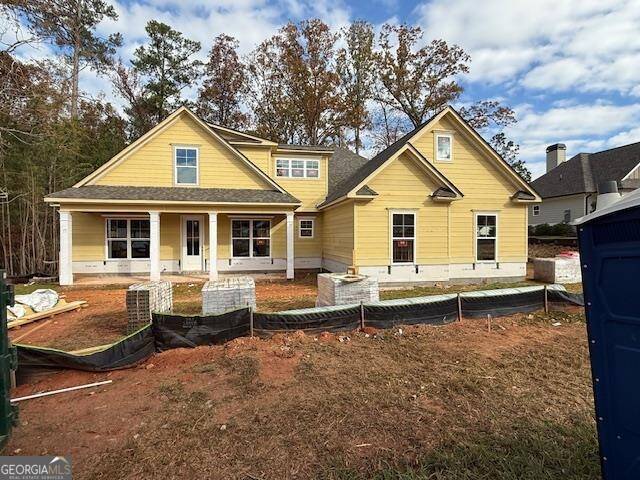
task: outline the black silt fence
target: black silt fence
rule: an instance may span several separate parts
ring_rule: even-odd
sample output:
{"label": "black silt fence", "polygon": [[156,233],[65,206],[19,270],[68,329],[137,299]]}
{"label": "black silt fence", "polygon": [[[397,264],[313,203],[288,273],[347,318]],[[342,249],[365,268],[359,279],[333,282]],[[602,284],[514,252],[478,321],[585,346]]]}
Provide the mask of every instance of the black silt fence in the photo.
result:
{"label": "black silt fence", "polygon": [[71,369],[96,372],[101,372],[131,367],[145,360],[155,352],[154,337],[150,325],[137,331],[105,349],[88,354],[74,354],[60,350],[16,344],[18,359],[18,369],[16,373],[16,380],[18,384],[26,383],[29,379],[61,369]]}
{"label": "black silt fence", "polygon": [[336,332],[338,331],[353,330],[359,327],[361,323],[361,306],[347,306],[343,307],[309,309],[297,311],[270,313],[254,313],[253,318],[253,328],[256,333],[268,335],[281,332],[301,330],[307,333],[316,333],[324,331]]}
{"label": "black silt fence", "polygon": [[477,295],[469,294],[461,295],[462,313],[463,317],[472,318],[485,317],[488,315],[496,316],[512,315],[518,313],[525,313],[543,309],[545,305],[544,294],[545,296],[544,288],[539,290],[527,291],[513,293],[490,295]]}
{"label": "black silt fence", "polygon": [[163,351],[174,348],[193,347],[207,345],[221,344],[238,337],[250,335],[251,311],[248,307],[215,315],[185,315],[154,313],[152,327],[156,350]]}
{"label": "black silt fence", "polygon": [[407,301],[385,301],[373,304],[364,304],[364,325],[380,329],[385,329],[400,325],[430,324],[435,325],[450,323],[458,319],[458,303],[456,295],[436,301],[424,299],[407,299]]}

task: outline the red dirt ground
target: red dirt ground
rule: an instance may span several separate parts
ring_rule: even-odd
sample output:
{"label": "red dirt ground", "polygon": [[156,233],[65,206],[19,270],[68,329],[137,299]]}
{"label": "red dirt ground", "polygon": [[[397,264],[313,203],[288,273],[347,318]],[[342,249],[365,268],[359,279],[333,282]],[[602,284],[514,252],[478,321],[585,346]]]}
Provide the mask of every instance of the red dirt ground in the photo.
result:
{"label": "red dirt ground", "polygon": [[[268,340],[240,338],[221,346],[178,349],[154,355],[136,368],[105,373],[63,371],[41,379],[33,384],[20,386],[11,393],[15,397],[109,379],[114,383],[105,386],[26,401],[20,404],[20,421],[6,449],[7,454],[36,455],[68,454],[72,456],[76,478],[91,478],[93,462],[115,453],[126,455],[124,448],[158,421],[174,400],[176,384],[187,393],[206,393],[206,401],[215,406],[207,418],[206,411],[188,426],[194,431],[205,423],[216,429],[237,428],[247,422],[261,422],[261,405],[279,402],[280,396],[291,390],[304,397],[305,392],[296,392],[296,375],[306,360],[325,344],[332,349],[322,363],[324,369],[317,381],[331,377],[333,369],[342,369],[353,361],[353,368],[366,369],[368,351],[377,356],[377,336],[385,336],[384,342],[419,343],[447,361],[441,362],[445,368],[470,354],[498,364],[522,348],[535,348],[542,352],[550,345],[575,345],[582,350],[584,342],[584,323],[569,323],[560,328],[527,323],[528,316],[520,316],[518,322],[508,317],[495,319],[490,333],[483,321],[467,320],[442,327],[403,327],[399,337],[398,330],[351,332],[349,341],[339,342],[339,335],[325,334],[313,337],[300,332],[275,336]],[[420,396],[420,408],[435,418],[446,417],[447,411],[439,399]],[[383,434],[385,429],[378,426],[384,421],[398,421],[377,416],[371,427],[373,437]],[[257,404],[252,404],[250,386],[259,385]],[[122,292],[114,292],[107,300],[115,303]],[[346,400],[356,408],[361,399]],[[154,430],[160,438],[170,433]],[[425,431],[426,442],[431,434],[437,436],[435,432]],[[263,478],[278,478],[276,461],[274,475]],[[367,437],[364,425],[358,434]],[[66,327],[79,320],[65,320]],[[125,478],[139,478],[131,471]],[[302,474],[290,478],[307,478]],[[148,473],[140,478],[152,478]],[[242,397],[242,401],[228,401]],[[395,448],[392,443],[384,448]],[[219,468],[232,468],[225,464]]]}

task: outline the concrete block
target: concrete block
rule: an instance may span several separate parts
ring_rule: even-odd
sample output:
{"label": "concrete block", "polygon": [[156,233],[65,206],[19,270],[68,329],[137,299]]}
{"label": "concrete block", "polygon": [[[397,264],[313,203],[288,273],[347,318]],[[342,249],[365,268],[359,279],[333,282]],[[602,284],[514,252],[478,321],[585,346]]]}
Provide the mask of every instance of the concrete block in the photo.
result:
{"label": "concrete block", "polygon": [[361,302],[379,301],[379,287],[377,278],[363,275],[324,273],[317,276],[318,290],[318,294],[316,306],[325,306],[336,305],[357,304]]}
{"label": "concrete block", "polygon": [[129,287],[126,294],[126,302],[128,318],[128,331],[132,332],[151,322],[152,318],[151,312],[167,312],[171,311],[173,307],[172,284],[168,281],[159,281],[136,284]]}
{"label": "concrete block", "polygon": [[203,314],[218,314],[227,311],[250,306],[255,308],[256,304],[255,287],[255,283],[253,279],[249,277],[232,277],[205,283],[202,290],[202,294]]}
{"label": "concrete block", "polygon": [[539,281],[550,283],[558,283],[562,284],[569,283],[578,283],[582,281],[581,277],[580,258],[554,257],[556,258],[533,258],[534,268],[534,278]]}

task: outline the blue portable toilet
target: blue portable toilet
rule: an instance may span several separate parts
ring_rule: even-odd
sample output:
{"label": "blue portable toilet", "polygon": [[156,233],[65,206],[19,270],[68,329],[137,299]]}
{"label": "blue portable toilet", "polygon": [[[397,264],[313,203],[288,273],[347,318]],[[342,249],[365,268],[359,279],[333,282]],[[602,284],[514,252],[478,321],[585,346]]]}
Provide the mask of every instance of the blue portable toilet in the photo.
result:
{"label": "blue portable toilet", "polygon": [[581,263],[597,425],[603,478],[609,480],[640,479],[640,188],[612,204],[576,220]]}

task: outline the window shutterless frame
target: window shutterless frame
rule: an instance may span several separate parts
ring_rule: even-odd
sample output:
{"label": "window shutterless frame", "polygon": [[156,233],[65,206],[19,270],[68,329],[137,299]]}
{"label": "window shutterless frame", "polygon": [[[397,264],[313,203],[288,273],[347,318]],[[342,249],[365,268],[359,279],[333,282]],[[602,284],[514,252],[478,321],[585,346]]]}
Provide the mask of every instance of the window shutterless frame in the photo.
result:
{"label": "window shutterless frame", "polygon": [[[418,218],[416,210],[389,210],[389,259],[391,265],[416,265],[417,238],[417,232]],[[394,241],[412,241],[412,261],[394,261]],[[394,215],[408,215],[413,217],[413,236],[407,235],[407,232],[405,228],[397,235],[394,234]]]}
{"label": "window shutterless frame", "polygon": [[311,217],[300,217],[298,220],[298,239],[313,239],[315,236],[315,219]]}
{"label": "window shutterless frame", "polygon": [[275,174],[277,178],[298,179],[311,179],[316,180],[320,178],[320,159],[316,158],[309,159],[289,157],[275,157]]}
{"label": "window shutterless frame", "polygon": [[533,205],[532,210],[533,216],[539,216],[540,212],[540,205]]}
{"label": "window shutterless frame", "polygon": [[[105,260],[110,261],[135,260],[148,260],[150,256],[133,256],[133,243],[140,244],[149,243],[147,249],[150,250],[150,225],[149,219],[141,218],[124,218],[110,217],[105,219]],[[126,257],[114,257],[110,256],[110,246],[115,242],[126,244]],[[112,237],[111,230],[112,223],[117,223],[122,225],[122,227],[116,226],[116,229],[121,228],[125,228],[126,235],[117,234]],[[136,232],[132,232],[132,222],[139,222],[142,224],[136,226]],[[143,236],[146,234],[140,233],[146,230],[149,236]],[[144,222],[147,222],[147,228],[144,228]]]}
{"label": "window shutterless frame", "polygon": [[[173,153],[174,185],[179,186],[199,186],[199,147],[187,145],[173,145]],[[179,169],[190,170],[195,170],[195,182],[179,182]],[[182,152],[188,152],[195,151],[195,166],[189,165],[188,164],[182,165],[178,165],[179,152],[181,161],[183,157]]]}
{"label": "window shutterless frame", "polygon": [[[269,259],[271,258],[272,249],[271,238],[271,220],[258,218],[254,219],[235,218],[230,220],[230,236],[231,240],[230,244],[231,252],[231,258],[236,259],[258,258]],[[235,255],[234,240],[241,241],[248,241],[248,255]],[[254,255],[254,242],[268,242],[268,255]],[[268,236],[256,235],[254,228],[256,222],[264,222],[267,224]],[[244,235],[241,223],[247,224],[248,229],[247,236]],[[239,226],[234,235],[234,223],[235,223]]]}
{"label": "window shutterless frame", "polygon": [[[454,139],[453,134],[449,133],[440,133],[436,132],[435,135],[434,141],[435,157],[436,161],[441,162],[453,162],[453,149]],[[440,156],[440,147],[439,149],[440,139],[448,139],[449,145],[449,156],[448,158]]]}
{"label": "window shutterless frame", "polygon": [[[474,212],[474,241],[475,263],[498,263],[498,249],[499,227],[499,216],[497,212]],[[479,260],[479,250],[478,248],[479,240],[492,240],[494,244],[494,259],[488,260]],[[494,233],[491,235],[490,227],[481,235],[479,235],[479,226],[484,226],[479,224],[479,217],[493,217],[495,221]]]}

